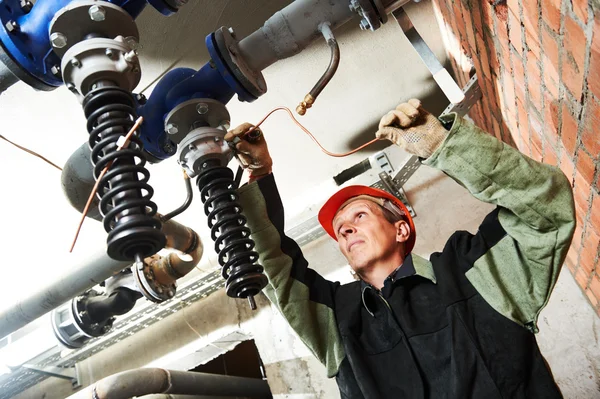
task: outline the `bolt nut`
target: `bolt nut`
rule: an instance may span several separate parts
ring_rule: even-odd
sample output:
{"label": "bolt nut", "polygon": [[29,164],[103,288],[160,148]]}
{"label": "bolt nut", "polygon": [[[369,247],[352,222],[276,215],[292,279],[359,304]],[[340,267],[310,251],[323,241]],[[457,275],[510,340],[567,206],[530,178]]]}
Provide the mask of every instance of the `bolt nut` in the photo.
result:
{"label": "bolt nut", "polygon": [[168,134],[173,135],[179,133],[178,126],[175,124],[170,123],[166,125],[165,130]]}
{"label": "bolt nut", "polygon": [[167,293],[168,297],[171,298],[174,296],[174,291],[172,290],[168,290]]}
{"label": "bolt nut", "polygon": [[94,5],[89,8],[88,12],[90,17],[92,21],[99,22],[104,21],[106,16],[106,12],[103,7],[96,5]]}
{"label": "bolt nut", "polygon": [[158,286],[156,290],[158,294],[162,294],[163,292],[163,291],[162,287]]}
{"label": "bolt nut", "polygon": [[114,59],[113,58],[115,54],[113,50],[111,49],[106,49],[105,53],[107,57],[109,57],[110,59]]}
{"label": "bolt nut", "polygon": [[55,75],[55,76],[60,74],[60,66],[57,65],[53,65],[50,70],[53,75]]}
{"label": "bolt nut", "polygon": [[5,25],[6,30],[10,33],[14,33],[19,30],[19,26],[17,22],[13,20],[9,20]]}
{"label": "bolt nut", "polygon": [[127,52],[124,56],[125,61],[129,63],[130,63],[134,62],[137,58],[138,54],[136,50],[132,50],[132,51]]}
{"label": "bolt nut", "polygon": [[209,109],[209,108],[208,104],[204,103],[199,103],[196,108],[198,114],[203,115],[207,113]]}
{"label": "bolt nut", "polygon": [[80,67],[81,65],[80,61],[76,58],[74,58],[70,60],[71,65],[75,67]]}
{"label": "bolt nut", "polygon": [[236,36],[234,29],[231,26],[230,28],[229,26],[228,31],[235,40]]}
{"label": "bolt nut", "polygon": [[25,13],[29,13],[33,7],[33,3],[31,1],[27,0],[21,0],[20,2],[20,6],[23,12]]}
{"label": "bolt nut", "polygon": [[53,47],[58,48],[64,48],[67,44],[67,37],[63,34],[59,32],[55,32],[50,35],[50,40]]}
{"label": "bolt nut", "polygon": [[363,30],[368,30],[370,29],[370,25],[367,19],[363,18],[360,22],[360,29]]}

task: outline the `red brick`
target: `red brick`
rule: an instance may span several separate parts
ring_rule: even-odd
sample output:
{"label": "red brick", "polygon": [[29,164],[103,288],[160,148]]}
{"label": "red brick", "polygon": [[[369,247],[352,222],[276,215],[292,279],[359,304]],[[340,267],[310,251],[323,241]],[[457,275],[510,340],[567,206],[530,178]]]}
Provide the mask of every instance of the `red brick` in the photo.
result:
{"label": "red brick", "polygon": [[581,288],[586,289],[588,284],[589,277],[589,273],[588,273],[582,268],[578,268],[576,275],[575,273],[575,278],[577,283]]}
{"label": "red brick", "polygon": [[592,210],[590,220],[590,224],[596,231],[600,231],[600,195],[596,194],[595,192],[594,197],[592,204]]}
{"label": "red brick", "polygon": [[574,164],[571,157],[567,154],[566,149],[565,151],[564,146],[561,153],[561,163],[560,165],[561,169],[570,182],[572,182],[573,178],[574,170]]}
{"label": "red brick", "polygon": [[[537,38],[538,27],[538,23],[540,16],[538,9],[539,0],[526,0],[522,1],[523,9],[523,21],[526,32],[536,36]],[[529,41],[527,45],[530,45]],[[538,43],[538,49],[539,47],[539,41]]]}
{"label": "red brick", "polygon": [[492,118],[493,132],[496,138],[497,138],[500,140],[502,140],[502,136],[500,126],[495,118]]}
{"label": "red brick", "polygon": [[481,7],[482,13],[482,22],[484,26],[488,26],[493,28],[493,24],[494,6],[487,1],[482,1]]}
{"label": "red brick", "polygon": [[583,151],[581,149],[578,153],[578,158],[576,168],[577,166],[577,170],[590,185],[592,183],[595,170],[595,165],[593,160]]}
{"label": "red brick", "polygon": [[546,29],[542,29],[542,40],[544,51],[542,56],[544,65],[544,84],[556,100],[559,95],[559,47],[556,40]]}
{"label": "red brick", "polygon": [[585,61],[586,37],[581,27],[570,16],[565,16],[564,54],[562,61],[563,74],[562,79],[567,87],[579,102],[581,98],[583,89],[584,61]]}
{"label": "red brick", "polygon": [[590,184],[584,179],[580,173],[576,171],[575,174],[574,197],[575,203],[575,207],[577,214],[577,220],[579,224],[582,224],[587,214],[589,206],[589,202],[591,190]]}
{"label": "red brick", "polygon": [[561,0],[541,0],[542,10],[542,17],[545,22],[554,30],[558,33],[560,27],[561,11],[560,13],[561,5]]}
{"label": "red brick", "polygon": [[586,118],[583,130],[582,139],[584,145],[590,154],[598,155],[600,152],[600,105],[595,101],[590,99],[587,102]]}
{"label": "red brick", "polygon": [[573,6],[575,13],[578,17],[584,24],[587,23],[588,17],[588,0],[572,0]]}
{"label": "red brick", "polygon": [[542,162],[543,160],[542,151],[535,146],[533,144],[531,147],[531,158],[539,162]]}
{"label": "red brick", "polygon": [[490,63],[488,58],[488,54],[487,47],[482,37],[477,33],[476,38],[477,44],[480,62],[481,62],[482,70],[483,77],[487,79],[491,79]]}
{"label": "red brick", "polygon": [[511,10],[508,15],[509,19],[510,28],[509,33],[511,43],[522,57],[523,52],[522,39],[522,34],[520,22],[518,15],[518,10],[516,16]]}
{"label": "red brick", "polygon": [[573,156],[575,148],[577,137],[577,131],[578,127],[575,119],[566,105],[566,103],[563,103],[562,110],[562,120],[561,139],[563,144],[568,152],[570,156]]}
{"label": "red brick", "polygon": [[591,45],[591,54],[590,63],[587,81],[590,89],[596,96],[596,97],[600,98],[600,14],[599,12],[594,20],[593,38]]}
{"label": "red brick", "polygon": [[542,139],[543,131],[542,124],[539,119],[535,114],[530,112],[529,115],[529,119],[531,138],[532,145],[541,153],[543,148]]}
{"label": "red brick", "polygon": [[515,86],[515,91],[516,97],[522,101],[522,102],[526,102],[525,79],[525,72],[522,60],[517,53],[513,51],[511,54],[513,61],[513,70]]}
{"label": "red brick", "polygon": [[536,32],[532,33],[533,32],[526,31],[526,42],[528,50],[528,57],[533,57],[540,61],[541,58],[541,44]]}
{"label": "red brick", "polygon": [[518,120],[519,126],[519,132],[529,147],[529,128],[528,113],[526,108],[521,100],[517,99]]}
{"label": "red brick", "polygon": [[584,268],[590,275],[595,268],[596,258],[600,238],[593,230],[588,227],[585,236],[580,256],[580,266]]}
{"label": "red brick", "polygon": [[589,289],[588,288],[585,292],[586,295],[591,305],[592,305],[595,309],[599,302],[598,299],[594,296],[593,292]]}
{"label": "red brick", "polygon": [[589,290],[591,290],[594,295],[596,299],[600,298],[600,279],[598,275],[597,274],[592,277],[592,278],[590,282]]}
{"label": "red brick", "polygon": [[557,154],[555,148],[547,143],[544,147],[544,151],[543,155],[545,163],[556,166],[558,165],[558,159]]}
{"label": "red brick", "polygon": [[542,110],[542,96],[541,73],[541,67],[538,63],[536,58],[532,57],[528,57],[527,62],[527,68],[528,88],[530,95],[530,99],[533,105],[540,114]]}
{"label": "red brick", "polygon": [[559,102],[551,97],[548,92],[544,92],[545,96],[544,115],[544,124],[545,136],[551,144],[556,148],[558,143],[559,117]]}
{"label": "red brick", "polygon": [[516,99],[514,84],[514,80],[508,71],[509,70],[503,69],[502,76],[502,85],[497,88],[502,91],[504,96],[504,107],[506,107],[506,111],[510,112],[514,116],[516,116],[516,107],[515,103]]}

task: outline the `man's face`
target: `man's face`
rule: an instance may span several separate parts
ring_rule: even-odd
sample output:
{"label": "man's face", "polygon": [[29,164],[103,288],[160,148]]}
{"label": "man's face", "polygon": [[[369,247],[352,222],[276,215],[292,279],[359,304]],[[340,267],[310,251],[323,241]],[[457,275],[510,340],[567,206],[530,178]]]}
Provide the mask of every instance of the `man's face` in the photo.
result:
{"label": "man's face", "polygon": [[[341,251],[348,261],[351,267],[358,273],[388,260],[395,262],[399,255],[403,257],[403,243],[408,237],[410,230],[399,233],[399,226],[408,226],[403,221],[392,224],[384,217],[382,209],[374,202],[363,199],[358,199],[348,204],[338,212],[333,221],[333,226],[338,242]],[[400,266],[400,259],[395,267]]]}

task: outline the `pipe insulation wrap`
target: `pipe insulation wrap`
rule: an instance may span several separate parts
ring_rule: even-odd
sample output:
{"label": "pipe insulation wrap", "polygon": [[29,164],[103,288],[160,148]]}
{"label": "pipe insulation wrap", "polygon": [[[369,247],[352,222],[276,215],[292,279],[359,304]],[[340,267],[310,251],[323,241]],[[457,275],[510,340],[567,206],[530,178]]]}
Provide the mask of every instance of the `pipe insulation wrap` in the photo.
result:
{"label": "pipe insulation wrap", "polygon": [[158,368],[140,368],[126,371],[112,375],[95,383],[68,398],[73,399],[93,398],[102,399],[127,399],[140,396],[159,393],[164,394],[204,395],[246,397],[265,399],[272,397],[269,387],[266,381],[254,378],[238,377],[195,372],[166,370]]}
{"label": "pipe insulation wrap", "polygon": [[297,0],[275,14],[266,21],[264,26],[240,41],[239,46],[241,52],[249,67],[255,71],[260,72],[277,61],[298,54],[312,42],[321,36],[320,25],[328,21],[332,30],[350,20],[355,15],[350,9],[347,0]]}

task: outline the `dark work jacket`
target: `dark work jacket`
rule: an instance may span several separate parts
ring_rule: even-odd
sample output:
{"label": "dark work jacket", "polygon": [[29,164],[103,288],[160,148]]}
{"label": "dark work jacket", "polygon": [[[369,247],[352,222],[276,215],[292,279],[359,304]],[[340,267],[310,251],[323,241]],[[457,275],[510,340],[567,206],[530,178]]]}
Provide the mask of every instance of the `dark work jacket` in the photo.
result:
{"label": "dark work jacket", "polygon": [[460,230],[451,236],[441,252],[431,254],[429,261],[414,254],[405,259],[395,278],[388,278],[381,292],[359,281],[343,285],[326,279],[308,265],[299,246],[285,234],[283,206],[272,173],[239,189],[240,200],[269,282],[263,291],[315,356],[325,365],[328,376],[336,378],[342,397],[356,399],[419,398],[555,398],[561,395],[539,350],[535,338],[539,313],[548,300],[569,247],[575,226],[573,195],[569,182],[558,168],[536,162],[461,119],[456,118],[443,145],[423,163],[444,171],[480,200],[495,204],[497,208],[486,217],[475,234]]}

